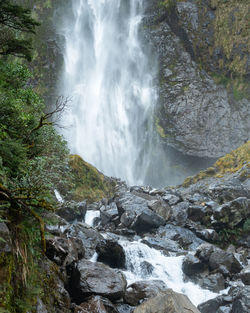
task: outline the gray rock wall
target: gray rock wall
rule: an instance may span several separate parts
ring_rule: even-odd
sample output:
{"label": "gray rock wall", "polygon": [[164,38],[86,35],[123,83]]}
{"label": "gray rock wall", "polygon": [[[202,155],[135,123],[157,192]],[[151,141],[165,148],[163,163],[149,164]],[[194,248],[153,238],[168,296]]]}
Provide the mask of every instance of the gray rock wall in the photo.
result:
{"label": "gray rock wall", "polygon": [[[161,1],[150,1],[144,21],[143,32],[153,51],[158,56],[159,64],[159,103],[157,108],[155,126],[163,142],[168,144],[185,154],[202,157],[219,157],[237,147],[248,140],[250,132],[250,103],[245,97],[237,101],[225,86],[216,83],[204,68],[209,68],[200,64],[201,60],[198,56],[201,52],[195,44],[195,40],[202,40],[207,41],[207,46],[213,42],[213,31],[212,26],[214,14],[212,9],[207,9],[207,26],[199,14],[198,1],[191,1],[181,2],[171,1],[172,5],[168,7],[161,5]],[[211,60],[213,57],[207,52],[208,64],[210,64],[210,70],[218,70]],[[197,38],[198,29],[202,29]],[[203,57],[206,51],[202,51]]]}

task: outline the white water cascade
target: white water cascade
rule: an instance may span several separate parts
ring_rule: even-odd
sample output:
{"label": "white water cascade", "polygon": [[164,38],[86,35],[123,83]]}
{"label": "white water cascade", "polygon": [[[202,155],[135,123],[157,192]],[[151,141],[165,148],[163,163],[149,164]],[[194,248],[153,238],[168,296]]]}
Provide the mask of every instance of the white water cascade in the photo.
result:
{"label": "white water cascade", "polygon": [[[182,263],[184,256],[173,256],[169,257],[164,255],[161,251],[151,248],[144,244],[138,241],[131,241],[121,240],[118,242],[122,245],[126,255],[126,265],[127,269],[124,273],[129,284],[142,280],[162,280],[167,286],[177,292],[187,295],[191,302],[197,306],[199,304],[217,296],[217,294],[210,291],[206,290],[191,282],[184,282],[182,268]],[[145,273],[145,269],[143,265],[144,261],[152,267],[152,271],[149,273]]]}
{"label": "white water cascade", "polygon": [[130,184],[138,184],[147,183],[145,177],[152,176],[149,172],[151,167],[155,173],[156,153],[159,158],[160,150],[155,137],[153,141],[153,114],[157,96],[153,84],[153,77],[155,77],[156,66],[152,56],[146,56],[138,35],[143,13],[145,0],[72,0],[72,7],[67,8],[60,32],[65,38],[65,49],[64,53],[65,67],[60,93],[72,97],[71,107],[64,117],[64,123],[67,127],[64,133],[72,152],[79,154],[87,161],[91,163],[106,175],[123,178]]}

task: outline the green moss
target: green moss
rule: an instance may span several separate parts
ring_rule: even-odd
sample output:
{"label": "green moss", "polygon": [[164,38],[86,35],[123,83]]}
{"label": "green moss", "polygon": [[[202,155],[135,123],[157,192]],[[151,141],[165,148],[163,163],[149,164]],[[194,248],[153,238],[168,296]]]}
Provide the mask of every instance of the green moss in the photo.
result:
{"label": "green moss", "polygon": [[184,181],[182,185],[184,186],[182,187],[187,187],[191,185],[196,183],[201,180],[210,177],[221,177],[226,174],[229,173],[234,173],[241,169],[242,168],[244,164],[248,164],[249,167],[250,165],[250,141],[249,141],[243,145],[230,153],[225,155],[225,156],[218,159],[214,165],[204,171],[199,172],[197,175],[191,177],[187,177]]}
{"label": "green moss", "polygon": [[166,135],[163,128],[160,124],[160,121],[158,117],[156,117],[155,120],[155,125],[157,133],[159,134],[161,138],[165,138],[167,137],[167,133]]}
{"label": "green moss", "polygon": [[[237,76],[242,76],[246,74],[246,65],[247,59],[246,54],[247,54],[250,49],[249,22],[249,17],[250,5],[249,1],[245,0],[230,0],[226,1],[212,0],[212,6],[215,10],[216,17],[214,21],[214,48],[221,47],[224,53],[226,58],[224,63],[225,69],[229,70],[232,73]],[[233,50],[242,52],[240,54],[233,52]],[[242,57],[243,53],[245,56]]]}
{"label": "green moss", "polygon": [[13,312],[12,304],[12,300],[14,296],[13,288],[11,283],[14,263],[12,254],[8,254],[2,253],[0,255],[0,308],[0,313],[2,308],[3,311],[6,310],[6,312]]}
{"label": "green moss", "polygon": [[211,77],[214,79],[215,83],[219,85],[223,85],[227,90],[228,92],[232,94],[234,99],[238,101],[244,98],[249,99],[249,81],[241,77],[229,77],[223,74],[220,74],[210,73]]}
{"label": "green moss", "polygon": [[72,170],[73,176],[73,182],[75,185],[72,196],[74,200],[80,201],[84,199],[87,199],[91,201],[96,201],[106,197],[111,197],[113,193],[114,186],[114,182],[110,179],[106,177],[101,173],[93,166],[83,160],[80,156],[76,155],[70,155],[69,165]]}
{"label": "green moss", "polygon": [[160,1],[159,4],[160,7],[163,7],[167,9],[173,8],[176,4],[176,1],[174,0],[163,0],[165,1]]}

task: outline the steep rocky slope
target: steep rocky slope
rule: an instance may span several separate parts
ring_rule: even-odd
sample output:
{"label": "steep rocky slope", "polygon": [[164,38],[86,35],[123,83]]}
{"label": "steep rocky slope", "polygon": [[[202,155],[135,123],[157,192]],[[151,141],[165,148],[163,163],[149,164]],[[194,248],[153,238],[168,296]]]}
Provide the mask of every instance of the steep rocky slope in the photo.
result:
{"label": "steep rocky slope", "polygon": [[[61,203],[57,212],[61,217],[50,213],[43,217],[49,222],[46,227],[47,231],[46,240],[47,246],[46,255],[41,260],[36,273],[40,289],[32,297],[34,312],[41,313],[51,312],[78,313],[121,313],[144,312],[160,313],[169,310],[176,313],[183,313],[184,307],[195,312],[208,313],[235,312],[248,313],[250,308],[249,289],[249,274],[250,246],[249,237],[250,205],[249,184],[250,180],[249,165],[249,142],[217,161],[213,167],[185,181],[183,185],[158,189],[142,186],[129,187],[124,183],[117,180],[115,196],[94,203],[76,202],[71,206],[67,202]],[[170,289],[172,280],[179,274],[176,266],[172,274],[167,265],[163,268],[167,275],[160,271],[162,262],[166,262],[171,259],[182,268],[181,279],[175,287],[188,291],[198,285],[206,292],[213,292],[209,300],[199,304],[198,309],[184,296]],[[0,235],[5,240],[0,242],[1,264],[0,275],[8,283],[8,271],[12,264],[7,262],[10,255],[11,245],[8,227],[4,223],[0,223]],[[93,227],[83,223],[87,215],[92,215]],[[4,296],[5,289],[0,291],[0,296]],[[223,295],[217,294],[227,288]],[[51,225],[52,216],[55,224]]]}
{"label": "steep rocky slope", "polygon": [[159,102],[156,114],[156,128],[163,142],[171,145],[185,154],[204,157],[219,157],[248,140],[250,131],[250,119],[249,86],[248,82],[249,74],[249,36],[246,29],[247,17],[245,13],[249,8],[249,4],[245,1],[224,1],[222,5],[221,1],[150,1],[144,21],[144,27],[143,31],[147,40],[151,45],[152,50],[159,58]]}

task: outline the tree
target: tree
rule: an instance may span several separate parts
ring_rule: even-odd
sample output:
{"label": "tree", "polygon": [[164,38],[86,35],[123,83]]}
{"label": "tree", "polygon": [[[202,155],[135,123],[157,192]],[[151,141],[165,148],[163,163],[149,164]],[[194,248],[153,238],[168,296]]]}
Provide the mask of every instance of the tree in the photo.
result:
{"label": "tree", "polygon": [[22,38],[24,33],[33,34],[35,33],[35,27],[40,24],[31,17],[31,10],[22,7],[16,4],[12,4],[10,0],[2,0],[0,3],[0,55],[12,55],[25,58],[29,61],[31,60],[32,43],[30,39],[26,39]]}

